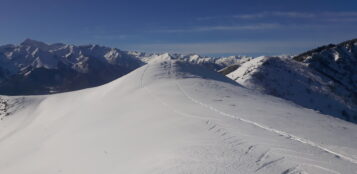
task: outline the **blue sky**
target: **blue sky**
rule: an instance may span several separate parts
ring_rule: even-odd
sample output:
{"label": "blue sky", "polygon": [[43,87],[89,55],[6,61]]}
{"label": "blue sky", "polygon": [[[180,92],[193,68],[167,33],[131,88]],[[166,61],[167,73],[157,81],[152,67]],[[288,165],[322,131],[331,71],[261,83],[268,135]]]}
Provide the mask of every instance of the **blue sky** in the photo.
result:
{"label": "blue sky", "polygon": [[196,53],[215,56],[224,55],[267,55],[296,54],[323,44],[336,43],[346,40],[357,38],[357,0],[251,0],[247,1],[239,0],[0,0],[0,44],[12,43],[17,44],[28,38],[44,41],[50,43],[61,42],[75,44],[98,44],[126,50],[133,50],[149,52],[163,52]]}

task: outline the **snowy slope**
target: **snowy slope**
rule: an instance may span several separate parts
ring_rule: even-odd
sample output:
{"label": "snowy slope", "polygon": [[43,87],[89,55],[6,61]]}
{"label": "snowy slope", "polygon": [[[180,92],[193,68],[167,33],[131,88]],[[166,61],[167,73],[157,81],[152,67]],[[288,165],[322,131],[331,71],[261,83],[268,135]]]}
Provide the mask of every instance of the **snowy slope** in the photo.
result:
{"label": "snowy slope", "polygon": [[[301,62],[310,68],[318,72],[328,79],[329,79],[330,83],[331,92],[341,97],[345,102],[353,104],[357,109],[357,43],[357,38],[352,40],[346,41],[336,45],[332,44],[325,46],[320,47],[301,54],[295,57],[294,56],[294,60]],[[353,114],[347,114],[347,116],[357,118],[357,111]]]}
{"label": "snowy slope", "polygon": [[357,124],[357,39],[353,39],[339,44],[331,44],[314,49],[293,57],[262,57],[241,62],[227,67],[219,71],[221,73],[236,81],[245,87],[253,89],[272,95],[289,100],[299,105],[316,110],[322,113],[334,116]]}
{"label": "snowy slope", "polygon": [[7,101],[21,100],[17,110],[0,121],[0,173],[13,174],[41,174],[56,173],[73,174],[84,173],[88,174],[109,173],[245,173],[277,173],[281,174],[304,173],[335,173],[352,174],[357,172],[357,126],[289,103],[284,100],[254,92],[238,85],[233,81],[217,73],[199,66],[163,58],[157,58],[153,62],[140,68],[117,80],[102,86],[74,92],[45,96],[14,98],[7,98]]}
{"label": "snowy slope", "polygon": [[350,121],[357,122],[357,105],[335,92],[339,90],[333,87],[334,83],[327,77],[304,64],[288,58],[274,57],[260,57],[244,63],[226,76],[236,81],[240,84],[248,88],[289,100],[299,105],[316,110],[324,114],[330,115]]}

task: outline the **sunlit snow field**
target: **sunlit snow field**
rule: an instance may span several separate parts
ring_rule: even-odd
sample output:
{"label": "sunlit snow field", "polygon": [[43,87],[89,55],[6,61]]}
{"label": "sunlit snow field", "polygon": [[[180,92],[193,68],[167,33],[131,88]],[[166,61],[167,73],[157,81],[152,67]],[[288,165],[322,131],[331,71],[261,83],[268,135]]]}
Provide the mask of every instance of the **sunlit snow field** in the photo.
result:
{"label": "sunlit snow field", "polygon": [[294,173],[349,174],[357,173],[357,125],[347,122],[303,108],[285,100],[254,92],[217,73],[198,66],[178,61],[158,59],[112,82],[102,86],[78,91],[46,96],[6,97],[11,102],[16,100],[19,104],[10,111],[14,112],[0,122],[0,173],[9,174],[38,174],[61,173],[74,174],[83,173],[90,174],[107,173],[231,173],[269,173],[290,174]]}

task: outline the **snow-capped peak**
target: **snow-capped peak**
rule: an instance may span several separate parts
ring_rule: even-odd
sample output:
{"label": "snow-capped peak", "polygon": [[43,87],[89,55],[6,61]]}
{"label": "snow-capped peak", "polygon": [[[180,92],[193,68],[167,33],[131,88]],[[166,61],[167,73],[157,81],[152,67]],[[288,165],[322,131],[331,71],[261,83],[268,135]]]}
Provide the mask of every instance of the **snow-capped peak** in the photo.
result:
{"label": "snow-capped peak", "polygon": [[19,45],[23,46],[27,46],[39,48],[42,49],[40,48],[45,48],[47,49],[49,45],[43,42],[30,39],[26,39]]}

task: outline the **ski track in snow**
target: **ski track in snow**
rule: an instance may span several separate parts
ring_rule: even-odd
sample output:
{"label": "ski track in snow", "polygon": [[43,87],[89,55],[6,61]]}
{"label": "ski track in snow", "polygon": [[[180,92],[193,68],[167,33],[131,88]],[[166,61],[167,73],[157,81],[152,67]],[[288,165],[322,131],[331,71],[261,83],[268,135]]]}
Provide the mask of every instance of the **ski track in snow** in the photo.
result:
{"label": "ski track in snow", "polygon": [[[219,114],[220,115],[243,122],[260,128],[291,140],[299,142],[316,148],[333,155],[338,158],[345,160],[354,164],[357,164],[357,160],[334,151],[307,139],[279,130],[266,126],[262,124],[233,115],[229,114],[207,104],[197,100],[187,93],[175,78],[172,78],[175,80],[175,84],[178,90],[188,99],[192,102]],[[170,109],[174,112],[182,116],[199,119],[205,122],[209,127],[206,129],[222,136],[222,141],[231,145],[233,149],[246,143],[242,139],[238,139],[234,136],[229,136],[229,133],[225,130],[221,128],[211,120],[207,120],[205,117],[189,114],[179,110],[171,106],[159,97],[154,94],[148,87],[144,87],[143,83],[145,74],[150,65],[148,63],[142,73],[140,83],[140,87],[145,90],[148,94],[152,96],[156,99],[162,104]],[[270,150],[269,149],[261,154],[255,162],[259,166],[254,172],[258,172],[262,169],[268,166],[278,162],[283,161],[286,157],[281,157],[276,159],[272,159],[268,160],[269,156],[268,154]],[[301,165],[311,166],[322,169],[327,172],[338,174],[339,172],[319,166],[311,164],[302,163]],[[287,174],[299,172],[303,172],[297,167],[293,167],[287,169],[282,172],[282,174]],[[173,61],[170,61],[168,74],[171,78],[173,76],[174,72],[172,68]],[[245,156],[246,155],[255,148],[255,145],[249,145],[245,152]],[[234,153],[239,150],[233,150]]]}
{"label": "ski track in snow", "polygon": [[[178,88],[183,94],[185,96],[194,103],[195,103],[211,110],[223,116],[235,119],[255,126],[271,132],[275,133],[279,135],[298,142],[312,146],[335,156],[336,157],[343,159],[350,162],[354,164],[357,164],[357,160],[339,153],[315,143],[310,140],[303,138],[297,136],[286,132],[269,127],[253,121],[238,117],[234,115],[229,114],[215,108],[209,105],[199,101],[194,98],[187,93],[176,80],[175,83]],[[172,69],[172,61],[169,62],[171,62],[170,71],[170,75],[174,73]]]}
{"label": "ski track in snow", "polygon": [[245,119],[226,113],[206,104],[199,101],[193,98],[186,93],[181,86],[177,83],[178,87],[188,99],[189,99],[193,102],[209,109],[220,114],[221,115],[231,118],[250,124],[263,129],[277,134],[285,137],[289,139],[293,140],[312,146],[321,150],[327,152],[340,158],[348,161],[352,163],[357,164],[357,160],[354,159],[334,151],[322,146],[315,143],[310,140],[302,138],[292,134],[279,130],[271,128],[256,122]]}
{"label": "ski track in snow", "polygon": [[[239,158],[239,162],[245,156],[250,155],[250,152],[255,149],[256,145],[248,145],[241,139],[239,139],[235,136],[230,135],[228,131],[221,127],[213,121],[201,116],[191,114],[178,110],[170,105],[158,96],[154,94],[154,92],[149,88],[143,86],[144,75],[147,70],[149,66],[148,64],[147,67],[143,71],[141,78],[140,85],[142,89],[146,90],[147,93],[157,100],[163,105],[175,113],[188,118],[195,118],[200,120],[207,126],[207,130],[212,133],[220,139],[225,144],[229,146],[231,150],[235,153],[239,151],[242,151]],[[281,161],[285,159],[285,157],[281,157],[276,159],[269,159],[265,156],[268,154],[269,150],[268,150],[259,157],[255,162],[257,168],[252,171],[258,172],[262,169]],[[296,172],[301,172],[301,170],[294,167],[293,168],[283,169],[282,174],[290,174]],[[242,145],[247,145],[246,151]],[[173,73],[168,72],[170,76]]]}

